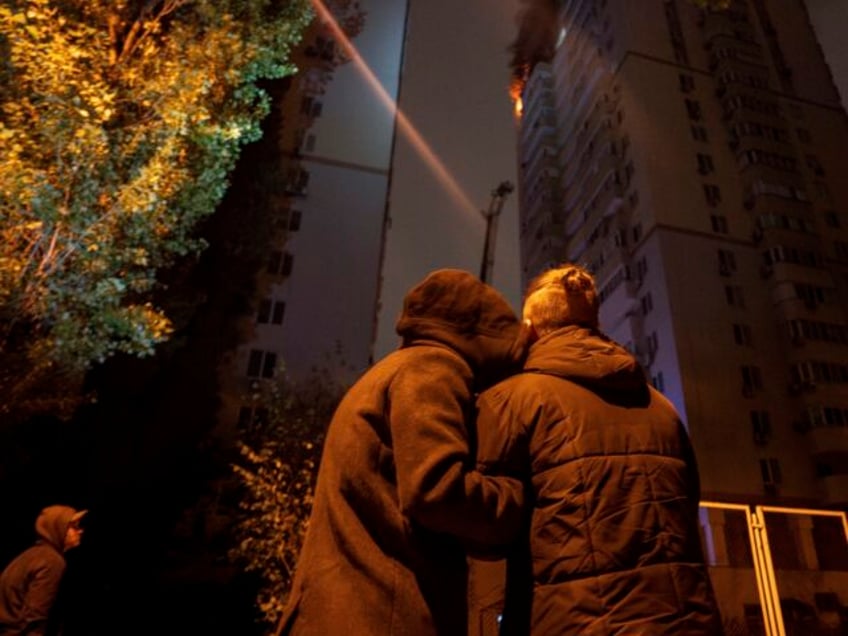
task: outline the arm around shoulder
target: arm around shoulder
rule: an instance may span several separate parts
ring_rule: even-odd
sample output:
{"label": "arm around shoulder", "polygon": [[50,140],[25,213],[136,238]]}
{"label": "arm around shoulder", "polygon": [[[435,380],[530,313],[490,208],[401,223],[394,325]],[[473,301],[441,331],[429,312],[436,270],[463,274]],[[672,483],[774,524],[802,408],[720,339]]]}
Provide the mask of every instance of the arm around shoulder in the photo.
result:
{"label": "arm around shoulder", "polygon": [[453,534],[462,539],[485,545],[509,543],[520,529],[524,511],[524,489],[522,483],[515,478],[485,476],[473,469],[474,463],[470,451],[467,419],[472,411],[472,379],[470,369],[460,357],[443,349],[422,347],[422,353],[396,377],[391,386],[391,407],[389,418],[392,432],[400,501],[403,510],[412,519],[431,530]]}

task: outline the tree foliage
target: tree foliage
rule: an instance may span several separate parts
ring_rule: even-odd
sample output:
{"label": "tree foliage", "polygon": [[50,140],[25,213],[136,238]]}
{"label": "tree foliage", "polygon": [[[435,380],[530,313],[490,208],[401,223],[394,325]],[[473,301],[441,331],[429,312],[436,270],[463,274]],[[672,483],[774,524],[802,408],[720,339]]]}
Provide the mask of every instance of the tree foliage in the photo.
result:
{"label": "tree foliage", "polygon": [[268,111],[268,98],[257,82],[294,73],[289,54],[312,16],[308,0],[13,0],[0,5],[0,143],[4,150],[0,168],[0,405],[20,404],[40,379],[57,372],[73,374],[118,352],[147,356],[173,329],[170,319],[151,302],[158,269],[204,246],[191,232],[200,219],[215,211],[242,145],[259,137],[259,123]]}
{"label": "tree foliage", "polygon": [[246,495],[239,502],[241,513],[235,528],[235,546],[230,553],[231,558],[259,576],[261,585],[257,599],[257,605],[266,621],[273,625],[279,618],[287,600],[298,556],[305,536],[325,430],[343,391],[326,376],[296,388],[285,381],[266,380],[256,388],[254,401],[261,416],[254,422],[255,426],[246,432],[240,445],[241,461],[233,466]]}

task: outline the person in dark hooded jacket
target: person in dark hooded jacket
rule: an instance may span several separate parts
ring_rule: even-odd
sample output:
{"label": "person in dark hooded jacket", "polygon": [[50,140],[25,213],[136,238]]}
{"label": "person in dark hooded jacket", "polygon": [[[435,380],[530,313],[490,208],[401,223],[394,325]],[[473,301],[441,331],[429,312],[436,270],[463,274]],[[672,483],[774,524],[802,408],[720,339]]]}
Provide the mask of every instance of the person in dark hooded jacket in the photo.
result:
{"label": "person in dark hooded jacket", "polygon": [[62,505],[53,505],[43,509],[36,520],[35,527],[38,538],[35,544],[23,552],[10,562],[0,575],[0,636],[42,636],[46,633],[51,612],[66,566],[64,553],[80,544],[83,531],[79,522],[86,512]]}
{"label": "person in dark hooded jacket", "polygon": [[528,482],[531,511],[526,535],[508,561],[501,635],[565,636],[664,635],[711,636],[723,633],[719,613],[701,547],[698,521],[699,477],[687,431],[673,405],[649,385],[634,356],[598,331],[598,301],[592,276],[580,266],[567,265],[544,273],[528,286],[522,318],[531,323],[538,339],[531,345],[523,373],[512,376],[482,394],[478,401],[479,468],[485,472],[511,474]]}
{"label": "person in dark hooded jacket", "polygon": [[486,477],[473,471],[468,428],[476,391],[517,370],[525,348],[516,316],[500,294],[468,272],[443,268],[432,273],[407,293],[396,329],[402,339],[401,347],[375,364],[346,393],[329,425],[317,480],[315,498],[287,607],[278,626],[278,632],[295,636],[463,636],[467,629],[466,546],[506,544],[518,537],[523,517],[523,484],[509,477]]}

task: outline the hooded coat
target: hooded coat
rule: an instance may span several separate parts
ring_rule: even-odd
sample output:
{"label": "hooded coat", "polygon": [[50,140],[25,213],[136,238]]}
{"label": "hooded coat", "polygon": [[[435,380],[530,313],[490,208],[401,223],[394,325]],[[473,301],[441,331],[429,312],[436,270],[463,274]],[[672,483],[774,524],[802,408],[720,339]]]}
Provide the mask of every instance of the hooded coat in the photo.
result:
{"label": "hooded coat", "polygon": [[45,508],[36,520],[36,532],[39,538],[33,546],[23,552],[10,562],[0,575],[0,636],[41,636],[46,632],[51,608],[54,603],[67,564],[63,555],[67,530],[70,522],[80,514],[71,507],[57,505]]}
{"label": "hooded coat", "polygon": [[509,562],[502,634],[607,636],[628,634],[693,636],[722,634],[719,614],[702,552],[698,524],[699,480],[689,436],[672,404],[648,384],[638,363],[626,350],[592,329],[569,325],[544,336],[532,346],[523,372],[486,391],[478,401],[479,460],[481,469],[520,476],[531,484],[532,509],[527,536]]}
{"label": "hooded coat", "polygon": [[467,272],[439,269],[407,294],[397,328],[403,345],[367,371],[344,396],[329,426],[318,475],[314,502],[289,601],[280,630],[295,636],[347,635],[352,636],[450,636],[466,634],[466,563],[464,542],[486,544],[512,542],[522,525],[523,485],[515,479],[485,477],[472,470],[467,423],[480,382],[491,382],[516,368],[522,352],[518,321],[506,301],[494,290]]}

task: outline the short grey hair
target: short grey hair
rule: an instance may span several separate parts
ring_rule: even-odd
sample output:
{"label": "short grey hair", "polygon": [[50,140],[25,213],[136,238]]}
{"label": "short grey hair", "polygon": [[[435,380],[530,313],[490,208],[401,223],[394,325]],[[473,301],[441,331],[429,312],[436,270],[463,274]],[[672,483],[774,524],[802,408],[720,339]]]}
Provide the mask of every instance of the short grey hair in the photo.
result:
{"label": "short grey hair", "polygon": [[562,327],[570,325],[579,325],[595,329],[598,327],[598,318],[599,302],[594,279],[588,270],[576,264],[565,264],[547,271],[533,279],[527,289],[523,310],[523,318],[531,321],[538,334],[542,336]]}

